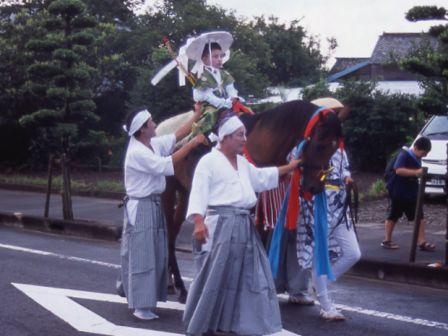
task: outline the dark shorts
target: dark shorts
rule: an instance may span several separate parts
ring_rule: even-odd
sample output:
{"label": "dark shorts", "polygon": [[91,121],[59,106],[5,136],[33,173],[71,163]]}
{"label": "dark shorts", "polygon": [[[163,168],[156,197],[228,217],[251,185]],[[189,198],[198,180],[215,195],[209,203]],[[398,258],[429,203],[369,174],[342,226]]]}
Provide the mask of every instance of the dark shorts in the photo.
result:
{"label": "dark shorts", "polygon": [[[390,211],[388,216],[387,219],[395,222],[402,217],[403,214],[407,215],[406,216],[409,221],[413,221],[415,218],[415,214],[416,202],[408,201],[404,201],[397,199],[392,199],[391,202]],[[422,208],[421,218],[424,218],[423,214],[423,210]]]}

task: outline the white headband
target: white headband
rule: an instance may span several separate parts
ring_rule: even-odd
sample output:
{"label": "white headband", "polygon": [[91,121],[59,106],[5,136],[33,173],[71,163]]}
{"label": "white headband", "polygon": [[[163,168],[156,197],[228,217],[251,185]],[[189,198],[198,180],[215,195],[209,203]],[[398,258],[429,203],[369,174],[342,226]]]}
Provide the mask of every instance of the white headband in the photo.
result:
{"label": "white headband", "polygon": [[123,125],[123,129],[127,132],[129,136],[131,136],[136,132],[151,118],[151,113],[147,110],[142,110],[136,114],[131,123],[129,131],[126,126],[127,125]]}
{"label": "white headband", "polygon": [[220,142],[223,140],[226,135],[229,135],[233,133],[240,128],[244,126],[240,119],[236,116],[234,116],[225,121],[224,124],[219,127],[218,133],[218,137]]}

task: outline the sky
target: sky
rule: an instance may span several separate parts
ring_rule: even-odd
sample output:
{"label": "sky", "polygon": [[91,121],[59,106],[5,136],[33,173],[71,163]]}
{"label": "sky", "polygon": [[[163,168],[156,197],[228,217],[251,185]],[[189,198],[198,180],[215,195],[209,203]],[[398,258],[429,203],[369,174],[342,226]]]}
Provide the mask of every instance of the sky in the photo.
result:
{"label": "sky", "polygon": [[[328,45],[325,40],[330,37],[335,37],[339,45],[333,55],[335,57],[369,57],[379,36],[384,32],[418,32],[425,31],[433,24],[441,23],[436,21],[418,22],[410,22],[405,19],[405,13],[415,5],[434,5],[448,8],[448,0],[331,0],[207,0],[208,4],[218,5],[229,10],[234,10],[237,16],[249,19],[255,16],[263,15],[268,16],[273,15],[286,23],[292,20],[300,20],[301,24],[310,35],[317,36],[321,43],[321,51],[324,55],[328,55]],[[156,1],[147,0],[150,5]],[[330,62],[334,62],[334,57]]]}

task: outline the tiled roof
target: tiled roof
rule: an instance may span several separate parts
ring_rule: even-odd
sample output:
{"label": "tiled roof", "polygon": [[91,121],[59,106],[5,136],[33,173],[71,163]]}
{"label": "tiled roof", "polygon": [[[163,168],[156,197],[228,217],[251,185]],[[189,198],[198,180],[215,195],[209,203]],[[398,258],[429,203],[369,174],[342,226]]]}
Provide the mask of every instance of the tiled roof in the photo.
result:
{"label": "tiled roof", "polygon": [[425,33],[383,33],[379,38],[373,51],[370,60],[374,64],[380,64],[389,63],[395,60],[399,60],[407,56],[410,52],[421,44],[429,42],[434,48],[437,44],[437,40]]}

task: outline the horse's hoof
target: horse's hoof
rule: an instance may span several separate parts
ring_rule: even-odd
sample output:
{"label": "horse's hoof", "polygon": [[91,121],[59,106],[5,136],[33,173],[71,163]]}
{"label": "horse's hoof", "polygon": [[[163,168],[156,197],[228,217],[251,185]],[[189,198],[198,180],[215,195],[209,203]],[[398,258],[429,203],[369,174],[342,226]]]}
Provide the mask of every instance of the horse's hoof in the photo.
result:
{"label": "horse's hoof", "polygon": [[181,291],[178,297],[178,302],[184,304],[186,303],[186,300],[188,292],[186,291]]}

